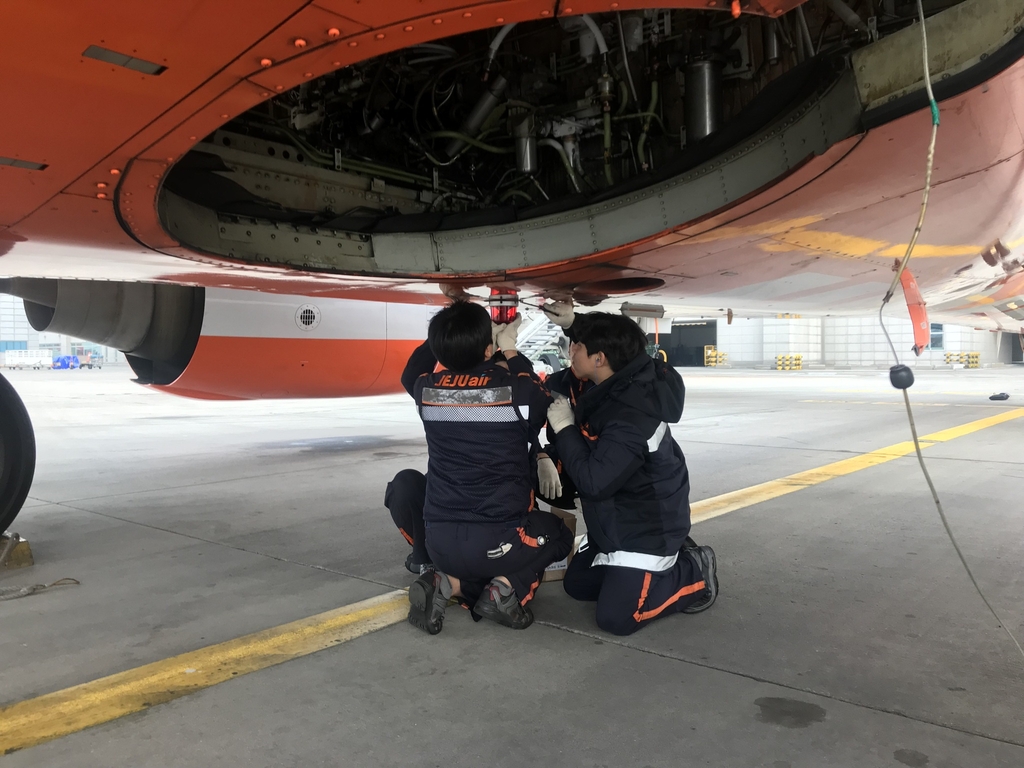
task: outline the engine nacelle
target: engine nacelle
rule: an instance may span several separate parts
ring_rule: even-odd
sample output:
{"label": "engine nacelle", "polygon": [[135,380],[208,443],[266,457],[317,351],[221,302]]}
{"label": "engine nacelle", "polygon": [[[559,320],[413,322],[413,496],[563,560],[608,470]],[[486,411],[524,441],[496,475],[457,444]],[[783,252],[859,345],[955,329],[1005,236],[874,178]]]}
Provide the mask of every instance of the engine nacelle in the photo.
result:
{"label": "engine nacelle", "polygon": [[203,288],[164,284],[106,282],[56,279],[15,278],[0,281],[0,292],[22,297],[30,325],[37,331],[59,333],[117,349],[125,353],[141,382],[149,384],[170,384],[182,374],[188,365],[200,336],[205,305]]}
{"label": "engine nacelle", "polygon": [[424,340],[431,307],[419,304],[326,298],[156,284],[14,278],[0,281],[0,292],[22,297],[30,323],[36,330],[62,333],[123,351],[141,383],[181,396],[208,399],[247,399],[335,397],[393,393],[401,390],[400,375],[411,353]]}

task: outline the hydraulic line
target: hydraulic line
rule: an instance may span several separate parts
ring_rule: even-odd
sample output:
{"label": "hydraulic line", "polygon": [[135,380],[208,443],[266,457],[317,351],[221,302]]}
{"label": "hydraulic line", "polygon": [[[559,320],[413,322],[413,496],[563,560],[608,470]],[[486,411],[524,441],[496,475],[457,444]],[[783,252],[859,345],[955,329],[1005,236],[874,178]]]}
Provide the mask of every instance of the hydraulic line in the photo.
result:
{"label": "hydraulic line", "polygon": [[599,25],[593,20],[589,14],[582,14],[580,18],[588,27],[595,37],[598,49],[603,58],[607,60],[609,50],[603,34],[600,29]]}
{"label": "hydraulic line", "polygon": [[623,120],[636,119],[643,119],[652,120],[657,123],[662,130],[667,133],[663,122],[660,116],[654,112],[642,112],[640,113],[636,113],[621,115],[617,115],[612,118],[613,122],[618,122]]}
{"label": "hydraulic line", "polygon": [[812,58],[814,55],[814,46],[803,10],[803,6],[798,6],[795,10],[799,32],[804,43],[807,58]]}
{"label": "hydraulic line", "polygon": [[616,113],[616,117],[620,117],[624,114],[629,102],[629,92],[627,84],[621,80],[619,82],[619,106]]}
{"label": "hydraulic line", "polygon": [[555,140],[550,138],[545,138],[538,141],[538,146],[545,146],[555,149],[559,154],[566,171],[571,184],[578,194],[582,191],[571,162],[562,144]]}
{"label": "hydraulic line", "polygon": [[620,12],[616,12],[616,19],[618,27],[620,47],[623,59],[623,65],[626,73],[630,91],[634,103],[639,106],[639,101],[636,89],[633,80],[629,64],[627,51]]}
{"label": "hydraulic line", "polygon": [[520,197],[528,201],[531,205],[534,204],[534,200],[529,194],[524,191],[516,189],[510,189],[503,194],[499,199],[499,203],[505,202],[508,199],[514,197]]}
{"label": "hydraulic line", "polygon": [[646,143],[651,121],[651,116],[654,116],[658,100],[658,84],[656,80],[652,80],[650,84],[651,90],[651,98],[643,125],[643,129],[637,144],[637,154],[641,169],[645,171],[649,169],[650,165],[645,158],[644,150]]}
{"label": "hydraulic line", "polygon": [[502,27],[490,44],[488,50],[485,62],[483,78],[486,81],[489,77],[491,68],[501,46],[507,36],[516,25],[516,23],[510,23]]}
{"label": "hydraulic line", "polygon": [[535,186],[546,201],[550,201],[550,198],[543,188],[540,183],[535,176],[529,176],[531,183]]}
{"label": "hydraulic line", "polygon": [[514,147],[498,147],[479,140],[468,135],[457,131],[442,130],[425,133],[423,137],[427,139],[438,138],[444,138],[455,139],[485,151],[496,154],[510,154],[515,151]]}
{"label": "hydraulic line", "polygon": [[[925,181],[918,221],[906,252],[896,271],[893,281],[884,297],[879,310],[879,321],[896,363],[893,371],[902,367],[897,352],[883,320],[882,313],[886,305],[892,298],[912,255],[924,223],[930,193],[937,134],[940,121],[939,109],[933,93],[931,82],[926,24],[922,0],[916,0],[922,39],[922,52],[925,86],[929,101],[932,120],[932,129],[927,158]],[[998,624],[1010,638],[1024,659],[1024,649],[1008,626],[1000,617],[982,590],[960,547],[947,518],[936,488],[925,463],[909,398],[908,385],[901,387],[918,461],[946,533],[963,567],[979,596]]]}
{"label": "hydraulic line", "polygon": [[603,117],[603,133],[604,155],[604,169],[606,181],[609,187],[614,185],[614,179],[612,171],[611,162],[612,133],[611,130],[611,116],[610,112],[604,112]]}
{"label": "hydraulic line", "polygon": [[851,9],[843,0],[826,0],[828,5],[846,25],[857,30],[865,35],[869,35],[869,30],[867,25],[856,12]]}
{"label": "hydraulic line", "polygon": [[336,165],[342,169],[362,173],[369,173],[382,177],[410,183],[430,184],[432,180],[426,177],[374,163],[346,158],[337,159],[322,152],[309,144],[298,134],[277,124],[268,124],[267,127],[287,135],[293,142],[309,156],[325,164]]}

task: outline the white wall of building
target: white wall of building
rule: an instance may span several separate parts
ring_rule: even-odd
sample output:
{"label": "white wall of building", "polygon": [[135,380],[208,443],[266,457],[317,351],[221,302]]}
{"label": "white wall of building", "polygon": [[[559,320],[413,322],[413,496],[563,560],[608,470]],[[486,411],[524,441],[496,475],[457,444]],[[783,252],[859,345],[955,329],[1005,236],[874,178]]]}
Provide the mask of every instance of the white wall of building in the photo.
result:
{"label": "white wall of building", "polygon": [[[945,353],[979,353],[982,366],[1008,361],[1000,347],[1001,334],[948,324],[943,325],[942,349],[928,348],[918,358],[911,351],[914,344],[913,327],[909,319],[887,318],[886,325],[894,346],[904,363],[913,367],[931,367],[945,365]],[[887,366],[892,364],[892,352],[879,326],[877,317],[834,317],[825,319],[825,361],[827,365],[843,367]]]}
{"label": "white wall of building", "polygon": [[[728,354],[728,364],[739,367],[773,367],[777,355],[802,354],[804,365],[822,365],[842,368],[887,367],[893,364],[892,354],[879,325],[877,316],[858,317],[792,318],[735,318],[731,326],[723,318],[717,321],[717,349]],[[945,366],[945,353],[978,352],[982,366],[1010,362],[1010,344],[1003,341],[1004,335],[955,325],[943,324],[942,349],[928,349],[918,358],[911,351],[914,342],[912,322],[907,317],[889,316],[884,320],[902,362],[913,367]]]}
{"label": "white wall of building", "polygon": [[22,299],[0,293],[0,342],[25,342],[26,348],[33,349],[38,347],[39,334],[29,324],[25,315]]}
{"label": "white wall of building", "polygon": [[762,365],[765,359],[765,339],[764,326],[765,320],[761,318],[743,319],[736,318],[731,325],[722,320],[717,320],[717,345],[718,349],[729,354],[729,363],[745,367],[756,365]]}

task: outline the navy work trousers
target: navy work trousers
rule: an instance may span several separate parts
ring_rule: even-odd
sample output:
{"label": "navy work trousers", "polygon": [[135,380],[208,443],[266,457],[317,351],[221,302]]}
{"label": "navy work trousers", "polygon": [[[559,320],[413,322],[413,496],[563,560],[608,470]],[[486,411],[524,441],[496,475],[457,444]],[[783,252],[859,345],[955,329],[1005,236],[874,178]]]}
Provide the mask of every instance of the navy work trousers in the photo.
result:
{"label": "navy work trousers", "polygon": [[412,469],[407,469],[399,472],[392,481],[388,483],[385,493],[384,504],[391,514],[393,520],[402,535],[413,548],[413,562],[419,564],[429,563],[430,559],[426,549],[423,513],[425,500],[426,478],[424,474]]}
{"label": "navy work trousers", "polygon": [[523,606],[532,599],[547,566],[568,556],[573,544],[573,534],[560,518],[548,512],[532,511],[527,516],[522,526],[505,527],[486,524],[456,523],[428,523],[426,530],[427,551],[437,569],[460,580],[463,595],[470,604],[475,603],[485,587],[494,577],[503,576],[508,580]]}
{"label": "navy work trousers", "polygon": [[508,579],[521,603],[526,604],[533,596],[546,567],[568,556],[573,544],[572,533],[560,518],[548,512],[531,511],[522,526],[462,523],[432,523],[426,527],[423,518],[426,478],[418,471],[408,469],[400,471],[387,487],[384,502],[401,534],[413,547],[413,561],[419,563],[433,563],[437,569],[460,580],[464,597],[471,606],[494,577],[503,576]]}
{"label": "navy work trousers", "polygon": [[569,565],[562,583],[566,593],[579,601],[597,601],[597,623],[600,628],[614,635],[629,635],[656,619],[679,612],[705,596],[705,585],[700,567],[686,550],[681,551],[674,566],[666,571],[654,572],[620,566],[592,565],[598,550],[592,545],[576,553]]}

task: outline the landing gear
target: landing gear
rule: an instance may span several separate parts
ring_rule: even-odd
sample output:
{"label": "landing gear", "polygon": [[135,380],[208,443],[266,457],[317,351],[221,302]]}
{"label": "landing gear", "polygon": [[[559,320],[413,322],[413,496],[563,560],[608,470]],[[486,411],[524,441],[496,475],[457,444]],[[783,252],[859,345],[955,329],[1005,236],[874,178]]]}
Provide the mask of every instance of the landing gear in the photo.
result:
{"label": "landing gear", "polygon": [[0,533],[6,531],[19,513],[31,487],[35,466],[36,454],[33,428],[27,412],[17,393],[5,378],[0,374]]}

